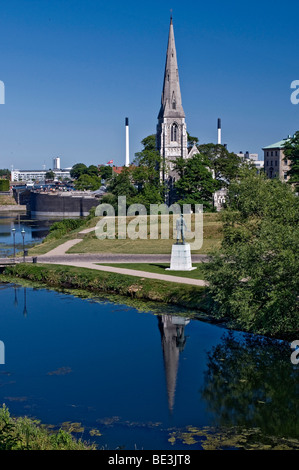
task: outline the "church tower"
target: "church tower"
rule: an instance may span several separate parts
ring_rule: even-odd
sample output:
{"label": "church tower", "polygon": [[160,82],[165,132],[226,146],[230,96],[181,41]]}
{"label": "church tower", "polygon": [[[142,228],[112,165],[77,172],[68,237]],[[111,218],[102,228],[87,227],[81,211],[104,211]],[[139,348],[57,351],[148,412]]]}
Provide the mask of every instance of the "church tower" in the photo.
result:
{"label": "church tower", "polygon": [[162,180],[170,180],[170,184],[175,179],[176,175],[173,169],[173,164],[171,161],[179,157],[187,158],[188,154],[186,125],[185,120],[185,114],[182,105],[177,59],[174,34],[173,22],[171,16],[164,78],[160,112],[159,111],[156,138],[157,149],[162,157],[163,168],[161,172],[161,176]]}

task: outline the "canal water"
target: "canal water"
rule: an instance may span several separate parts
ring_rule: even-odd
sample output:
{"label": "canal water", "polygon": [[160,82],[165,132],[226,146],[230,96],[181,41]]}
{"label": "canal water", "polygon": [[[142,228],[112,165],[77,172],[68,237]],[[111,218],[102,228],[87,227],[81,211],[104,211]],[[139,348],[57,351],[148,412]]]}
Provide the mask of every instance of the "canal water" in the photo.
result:
{"label": "canal water", "polygon": [[[0,287],[1,302],[0,325],[0,338],[5,346],[5,364],[0,365],[0,403],[5,403],[13,415],[28,415],[48,424],[72,430],[75,436],[96,443],[101,448],[112,450],[117,449],[183,450],[201,449],[220,432],[228,435],[238,427],[246,433],[258,428],[261,435],[298,439],[298,369],[290,362],[290,347],[282,342],[244,335],[239,332],[229,332],[219,326],[170,314],[166,311],[152,312],[98,299],[86,299],[55,291],[2,283]],[[228,436],[224,447],[235,448],[234,443]]]}
{"label": "canal water", "polygon": [[[12,215],[4,212],[0,212],[0,257],[5,257],[12,256],[14,252],[18,252],[23,251],[23,247],[28,248],[33,245],[42,241],[43,238],[47,235],[52,224],[57,220],[62,220],[58,219],[34,218],[28,215],[20,213],[16,213]],[[13,235],[13,229],[15,229],[15,235]],[[23,237],[22,230],[24,233],[24,239]]]}

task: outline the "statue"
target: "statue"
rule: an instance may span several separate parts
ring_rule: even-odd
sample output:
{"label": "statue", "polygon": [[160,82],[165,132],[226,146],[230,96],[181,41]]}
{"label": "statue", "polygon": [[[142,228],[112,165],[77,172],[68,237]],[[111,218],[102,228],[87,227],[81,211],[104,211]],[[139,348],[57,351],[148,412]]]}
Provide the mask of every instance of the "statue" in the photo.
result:
{"label": "statue", "polygon": [[183,214],[181,214],[180,218],[179,216],[176,222],[177,238],[177,244],[179,244],[179,240],[180,238],[182,239],[182,243],[181,244],[185,245],[185,239],[184,239],[186,228],[187,230],[186,222],[185,222]]}

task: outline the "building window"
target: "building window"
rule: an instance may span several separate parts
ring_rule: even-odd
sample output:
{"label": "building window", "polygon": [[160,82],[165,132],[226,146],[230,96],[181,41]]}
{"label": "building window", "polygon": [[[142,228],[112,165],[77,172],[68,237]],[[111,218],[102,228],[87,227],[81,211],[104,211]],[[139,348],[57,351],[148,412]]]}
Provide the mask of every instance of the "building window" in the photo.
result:
{"label": "building window", "polygon": [[275,156],[278,156],[278,152],[276,150],[275,152]]}
{"label": "building window", "polygon": [[178,140],[178,127],[176,123],[173,123],[171,127],[171,141],[174,142]]}
{"label": "building window", "polygon": [[266,164],[266,166],[269,166],[269,161],[267,159]]}
{"label": "building window", "polygon": [[287,165],[288,165],[288,160],[286,159],[284,159],[284,164]]}
{"label": "building window", "polygon": [[277,166],[277,160],[275,160],[275,166]]}
{"label": "building window", "polygon": [[271,151],[271,156],[273,156],[273,151]]}

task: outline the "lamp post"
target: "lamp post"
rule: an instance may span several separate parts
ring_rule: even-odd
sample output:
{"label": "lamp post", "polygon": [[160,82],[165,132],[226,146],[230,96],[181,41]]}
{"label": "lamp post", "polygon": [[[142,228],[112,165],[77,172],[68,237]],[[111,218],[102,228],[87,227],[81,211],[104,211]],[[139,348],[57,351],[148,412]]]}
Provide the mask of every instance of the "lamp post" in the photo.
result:
{"label": "lamp post", "polygon": [[14,262],[15,260],[15,253],[16,255],[15,248],[15,237],[16,229],[14,228],[12,228],[13,238],[13,250]]}
{"label": "lamp post", "polygon": [[24,241],[25,235],[25,231],[23,228],[21,232],[23,239],[23,260],[25,263],[25,248]]}

